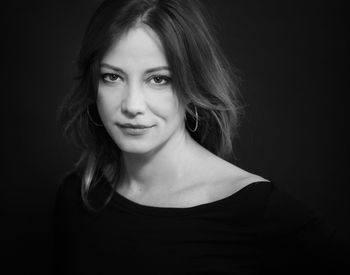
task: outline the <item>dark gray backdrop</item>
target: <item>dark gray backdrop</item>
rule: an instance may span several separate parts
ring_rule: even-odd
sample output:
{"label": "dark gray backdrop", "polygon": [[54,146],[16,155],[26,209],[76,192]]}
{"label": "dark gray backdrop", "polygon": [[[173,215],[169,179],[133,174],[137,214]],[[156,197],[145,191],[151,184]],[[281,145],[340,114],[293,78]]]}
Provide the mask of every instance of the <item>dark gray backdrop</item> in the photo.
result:
{"label": "dark gray backdrop", "polygon": [[[345,98],[347,91],[347,45],[345,23],[345,8],[342,1],[260,1],[239,0],[235,1],[206,1],[218,23],[218,34],[222,45],[231,62],[240,70],[243,79],[242,91],[247,107],[239,139],[236,143],[237,164],[243,168],[283,184],[296,196],[317,210],[343,233],[349,232],[349,187],[346,180],[347,168],[347,122],[345,117],[347,102]],[[77,160],[77,151],[62,139],[55,126],[55,114],[57,106],[69,89],[74,70],[74,62],[88,18],[100,0],[52,1],[36,1],[17,1],[5,5],[1,17],[2,25],[5,30],[2,34],[2,79],[2,149],[3,166],[2,189],[4,217],[3,224],[6,256],[5,261],[12,270],[11,274],[26,273],[49,274],[52,227],[51,223],[53,203],[59,177]]]}

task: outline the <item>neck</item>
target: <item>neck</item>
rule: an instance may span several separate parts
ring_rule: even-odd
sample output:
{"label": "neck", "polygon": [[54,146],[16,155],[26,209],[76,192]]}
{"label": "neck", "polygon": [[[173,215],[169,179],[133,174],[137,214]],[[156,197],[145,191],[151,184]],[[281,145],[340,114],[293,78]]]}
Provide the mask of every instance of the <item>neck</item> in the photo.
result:
{"label": "neck", "polygon": [[122,183],[123,187],[134,194],[138,194],[170,192],[171,190],[175,190],[183,180],[189,167],[190,160],[194,147],[197,147],[195,142],[186,131],[184,131],[174,136],[160,148],[152,152],[145,154],[137,154],[123,153],[124,168],[125,174]]}

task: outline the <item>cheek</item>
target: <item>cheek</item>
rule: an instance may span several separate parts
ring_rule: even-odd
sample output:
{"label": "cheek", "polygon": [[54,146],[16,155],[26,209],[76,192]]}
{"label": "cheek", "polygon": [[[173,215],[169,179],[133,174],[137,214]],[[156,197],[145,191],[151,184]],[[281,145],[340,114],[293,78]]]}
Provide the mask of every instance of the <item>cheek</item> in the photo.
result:
{"label": "cheek", "polygon": [[151,97],[148,101],[148,105],[152,112],[153,113],[164,120],[167,121],[178,119],[182,119],[184,116],[184,109],[181,105],[176,95],[172,93],[169,93],[165,94]]}
{"label": "cheek", "polygon": [[99,113],[102,119],[108,119],[115,111],[118,107],[120,100],[120,99],[116,97],[117,93],[111,93],[107,91],[100,91],[100,89],[97,96],[97,100],[96,102]]}

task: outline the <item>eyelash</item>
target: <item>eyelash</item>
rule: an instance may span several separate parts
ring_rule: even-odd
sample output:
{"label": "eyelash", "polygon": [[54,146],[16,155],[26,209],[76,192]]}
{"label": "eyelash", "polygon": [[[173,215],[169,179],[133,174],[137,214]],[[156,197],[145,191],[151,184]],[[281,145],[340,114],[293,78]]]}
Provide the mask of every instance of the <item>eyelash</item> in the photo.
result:
{"label": "eyelash", "polygon": [[167,76],[163,75],[155,75],[149,78],[149,80],[150,80],[158,78],[162,81],[165,81],[165,83],[159,84],[160,83],[155,83],[155,85],[161,86],[169,84],[171,80],[171,78]]}
{"label": "eyelash", "polygon": [[[102,75],[101,73],[101,78],[103,82],[108,83],[114,83],[117,79],[122,78],[117,74],[107,73],[103,73]],[[114,80],[106,79],[111,77],[112,76],[117,78]]]}
{"label": "eyelash", "polygon": [[[102,81],[106,83],[115,83],[119,78],[122,79],[122,78],[120,75],[111,73],[102,73],[101,76]],[[153,80],[157,78],[161,80],[161,81],[165,81],[165,83],[154,83],[153,85],[159,86],[163,86],[166,85],[170,83],[171,79],[169,76],[163,75],[154,75],[150,77],[149,76],[148,81],[149,81]],[[116,79],[113,80],[109,79],[112,77]]]}

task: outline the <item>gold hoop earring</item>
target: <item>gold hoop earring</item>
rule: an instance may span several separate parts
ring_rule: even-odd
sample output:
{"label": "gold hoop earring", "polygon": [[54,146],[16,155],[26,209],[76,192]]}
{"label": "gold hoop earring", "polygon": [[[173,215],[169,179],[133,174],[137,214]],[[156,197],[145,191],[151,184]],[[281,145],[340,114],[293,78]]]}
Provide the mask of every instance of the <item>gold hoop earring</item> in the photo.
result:
{"label": "gold hoop earring", "polygon": [[196,131],[198,128],[198,119],[199,121],[198,117],[198,113],[197,110],[196,105],[192,103],[194,107],[195,117],[195,125],[194,129],[191,129],[189,126],[188,129],[192,132],[196,132]]}
{"label": "gold hoop earring", "polygon": [[88,105],[87,108],[87,112],[89,120],[96,126],[100,127],[104,125],[102,124],[96,123],[91,116],[90,113],[89,109],[90,105]]}

